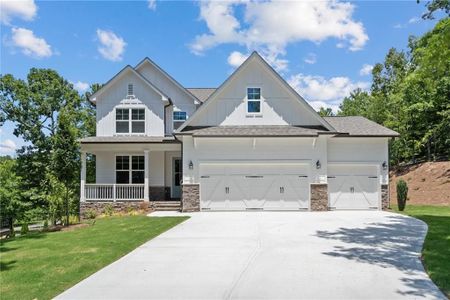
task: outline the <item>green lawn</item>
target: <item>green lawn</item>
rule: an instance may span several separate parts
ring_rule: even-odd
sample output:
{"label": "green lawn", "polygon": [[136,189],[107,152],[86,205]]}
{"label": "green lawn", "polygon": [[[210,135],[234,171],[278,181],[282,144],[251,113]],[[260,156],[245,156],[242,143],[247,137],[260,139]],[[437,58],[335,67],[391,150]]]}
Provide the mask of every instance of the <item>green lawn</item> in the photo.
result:
{"label": "green lawn", "polygon": [[430,277],[450,299],[450,206],[417,206],[419,205],[409,206],[407,205],[405,211],[401,212],[424,221],[428,224],[428,231],[423,248],[423,255],[425,267]]}
{"label": "green lawn", "polygon": [[115,261],[140,245],[187,219],[186,217],[169,217],[151,218],[144,216],[129,216],[125,217],[113,217],[96,220],[95,225],[76,229],[72,231],[47,233],[32,233],[26,236],[0,241],[0,299],[48,299],[57,295],[103,267]]}

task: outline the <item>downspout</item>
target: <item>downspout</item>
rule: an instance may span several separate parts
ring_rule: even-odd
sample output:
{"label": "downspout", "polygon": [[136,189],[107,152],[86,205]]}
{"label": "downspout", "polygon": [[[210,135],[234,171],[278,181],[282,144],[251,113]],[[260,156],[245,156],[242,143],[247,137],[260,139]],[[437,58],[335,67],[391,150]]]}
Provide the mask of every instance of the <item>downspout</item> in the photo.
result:
{"label": "downspout", "polygon": [[166,132],[167,126],[166,113],[167,107],[171,106],[172,104],[173,106],[173,103],[171,99],[169,97],[168,101],[169,103],[165,105],[164,106],[164,135],[166,136],[169,134],[167,133]]}

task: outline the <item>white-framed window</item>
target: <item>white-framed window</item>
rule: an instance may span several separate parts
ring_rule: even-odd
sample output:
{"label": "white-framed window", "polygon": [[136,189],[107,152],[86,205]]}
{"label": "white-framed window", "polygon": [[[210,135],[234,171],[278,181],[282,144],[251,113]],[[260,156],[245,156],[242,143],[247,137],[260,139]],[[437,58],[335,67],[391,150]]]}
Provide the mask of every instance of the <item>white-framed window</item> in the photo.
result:
{"label": "white-framed window", "polygon": [[247,113],[250,114],[261,114],[261,89],[257,87],[248,87],[247,90]]}
{"label": "white-framed window", "polygon": [[143,184],[145,175],[145,163],[144,156],[136,155],[116,155],[116,184]]}
{"label": "white-framed window", "polygon": [[187,113],[183,111],[174,111],[173,114],[173,128],[174,130],[178,129],[181,125],[182,124],[187,120]]}
{"label": "white-framed window", "polygon": [[123,134],[127,133],[131,133],[136,134],[145,133],[145,108],[116,108],[116,133]]}
{"label": "white-framed window", "polygon": [[127,96],[130,97],[134,97],[134,85],[131,83],[129,83],[127,87]]}

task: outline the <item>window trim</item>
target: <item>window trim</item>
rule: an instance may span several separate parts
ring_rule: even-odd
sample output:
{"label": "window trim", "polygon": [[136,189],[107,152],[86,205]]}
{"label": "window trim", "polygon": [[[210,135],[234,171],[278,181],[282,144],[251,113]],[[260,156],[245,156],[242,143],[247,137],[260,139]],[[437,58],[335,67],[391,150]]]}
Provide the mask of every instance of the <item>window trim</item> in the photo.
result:
{"label": "window trim", "polygon": [[[172,113],[172,131],[175,131],[176,130],[174,125],[176,124],[174,123],[181,123],[180,126],[189,118],[188,113],[186,111],[178,110],[173,110]],[[184,112],[186,115],[186,119],[184,120],[175,120],[174,115],[177,112]]]}
{"label": "window trim", "polygon": [[[145,176],[145,155],[143,155],[136,153],[132,154],[128,154],[124,153],[126,154],[115,154],[114,165],[115,163],[115,169],[114,176],[115,174],[114,180],[115,184],[145,184],[143,183],[132,183],[132,172],[135,171],[140,171],[144,172],[144,178]],[[130,168],[121,170],[117,169],[117,157],[124,157],[122,156],[129,157],[129,167]],[[136,157],[143,157],[144,159],[144,168],[143,170],[137,169],[133,169],[132,164],[132,160],[133,156]],[[117,183],[117,172],[119,171],[123,171],[128,172],[128,179],[129,183]],[[145,177],[144,180],[145,182]]]}
{"label": "window trim", "polygon": [[[147,111],[145,106],[139,105],[120,105],[115,107],[114,112],[114,135],[146,135],[147,133]],[[144,111],[144,120],[135,120],[133,121],[143,122],[144,124],[144,132],[132,132],[132,126],[133,122],[132,117],[132,109],[143,109]],[[125,120],[117,120],[117,109],[127,109],[129,113],[128,126],[128,132],[123,132],[121,133],[117,132],[117,122],[121,121],[125,122]]]}
{"label": "window trim", "polygon": [[[262,88],[259,86],[247,86],[245,92],[246,90],[245,99],[245,106],[246,115],[251,116],[259,116],[263,114],[263,105]],[[251,88],[258,88],[260,92],[260,98],[258,99],[248,99],[248,89],[250,89]],[[254,102],[259,102],[260,104],[260,111],[258,112],[249,112],[248,109],[248,103],[249,101]]]}

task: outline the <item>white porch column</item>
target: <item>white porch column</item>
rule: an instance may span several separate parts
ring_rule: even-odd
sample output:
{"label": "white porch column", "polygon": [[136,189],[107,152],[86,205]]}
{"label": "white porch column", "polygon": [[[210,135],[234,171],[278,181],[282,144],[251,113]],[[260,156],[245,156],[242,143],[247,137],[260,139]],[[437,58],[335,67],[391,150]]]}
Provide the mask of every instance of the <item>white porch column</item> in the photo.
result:
{"label": "white porch column", "polygon": [[144,201],[149,201],[149,150],[144,150],[144,162],[145,166],[144,177]]}
{"label": "white porch column", "polygon": [[83,202],[85,201],[85,190],[86,172],[86,152],[81,152],[81,166],[80,191],[80,201]]}

